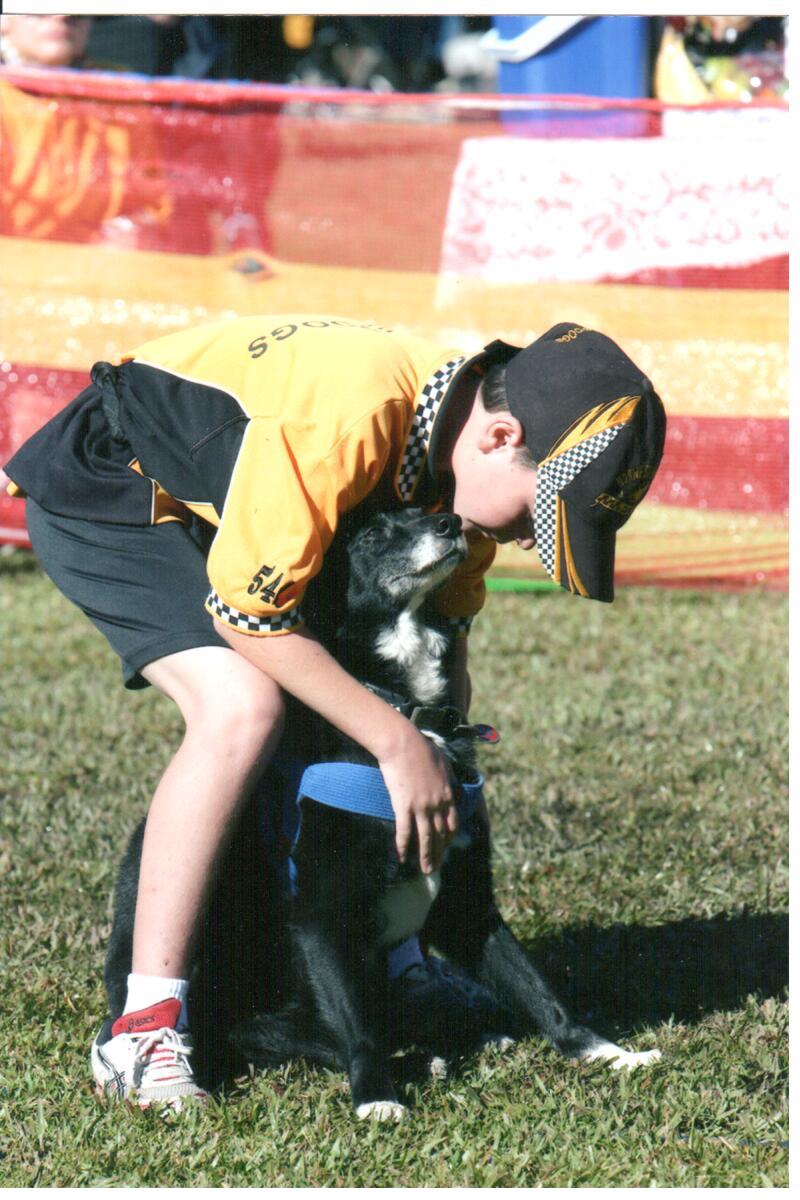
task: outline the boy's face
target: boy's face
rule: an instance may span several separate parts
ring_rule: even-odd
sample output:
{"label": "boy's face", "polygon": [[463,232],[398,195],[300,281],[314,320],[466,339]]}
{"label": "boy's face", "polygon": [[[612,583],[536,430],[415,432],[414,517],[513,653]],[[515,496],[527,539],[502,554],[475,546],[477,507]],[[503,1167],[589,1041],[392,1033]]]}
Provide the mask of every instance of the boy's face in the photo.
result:
{"label": "boy's face", "polygon": [[[489,471],[482,473],[480,483],[477,476],[464,487],[456,486],[452,510],[461,517],[464,531],[479,531],[501,544],[515,541],[524,550],[534,549],[536,537],[532,512],[536,485],[536,470],[532,468],[515,467],[507,471]],[[500,465],[493,461],[492,467]]]}
{"label": "boy's face", "polygon": [[519,448],[522,442],[520,424],[508,414],[488,414],[476,403],[473,415],[468,421],[453,450],[451,464],[455,483],[453,511],[461,517],[464,532],[479,531],[500,543],[515,541],[522,549],[529,550],[537,544],[533,518],[537,472],[534,467],[521,465],[519,461]]}

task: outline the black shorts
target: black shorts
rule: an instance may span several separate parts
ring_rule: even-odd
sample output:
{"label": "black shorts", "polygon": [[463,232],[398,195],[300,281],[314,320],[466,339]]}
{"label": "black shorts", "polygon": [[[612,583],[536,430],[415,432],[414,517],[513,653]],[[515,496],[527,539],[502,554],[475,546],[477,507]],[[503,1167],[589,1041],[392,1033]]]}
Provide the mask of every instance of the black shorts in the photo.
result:
{"label": "black shorts", "polygon": [[205,559],[215,530],[198,519],[188,526],[173,522],[150,526],[111,524],[56,515],[27,499],[27,522],[31,543],[42,567],[60,590],[86,614],[107,639],[120,658],[125,686],[132,689],[149,686],[139,670],[149,663],[170,654],[199,646],[228,646],[215,630],[212,619],[203,606],[209,590]]}

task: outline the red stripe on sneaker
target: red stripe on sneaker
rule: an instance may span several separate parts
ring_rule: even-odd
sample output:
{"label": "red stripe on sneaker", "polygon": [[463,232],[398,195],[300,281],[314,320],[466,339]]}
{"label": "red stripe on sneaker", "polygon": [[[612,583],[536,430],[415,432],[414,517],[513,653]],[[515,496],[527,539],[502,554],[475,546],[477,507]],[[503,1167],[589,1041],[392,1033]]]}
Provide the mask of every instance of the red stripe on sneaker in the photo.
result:
{"label": "red stripe on sneaker", "polygon": [[122,1015],[112,1026],[112,1037],[122,1033],[131,1034],[139,1034],[163,1028],[175,1028],[181,1011],[181,1001],[176,998],[170,998],[144,1009]]}

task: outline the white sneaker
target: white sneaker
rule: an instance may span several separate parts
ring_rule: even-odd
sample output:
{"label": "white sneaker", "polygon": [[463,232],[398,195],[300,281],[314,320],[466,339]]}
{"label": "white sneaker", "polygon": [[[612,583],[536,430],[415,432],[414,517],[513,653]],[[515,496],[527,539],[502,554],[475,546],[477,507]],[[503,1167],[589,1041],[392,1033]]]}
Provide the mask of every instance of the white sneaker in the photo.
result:
{"label": "white sneaker", "polygon": [[186,1101],[205,1102],[209,1096],[195,1081],[189,1060],[192,1050],[191,1037],[174,1029],[182,1007],[178,999],[168,999],[146,1009],[123,1015],[108,1029],[105,1025],[92,1045],[91,1058],[92,1069],[98,1094],[106,1098],[132,1102],[144,1110],[157,1101],[179,1112]]}

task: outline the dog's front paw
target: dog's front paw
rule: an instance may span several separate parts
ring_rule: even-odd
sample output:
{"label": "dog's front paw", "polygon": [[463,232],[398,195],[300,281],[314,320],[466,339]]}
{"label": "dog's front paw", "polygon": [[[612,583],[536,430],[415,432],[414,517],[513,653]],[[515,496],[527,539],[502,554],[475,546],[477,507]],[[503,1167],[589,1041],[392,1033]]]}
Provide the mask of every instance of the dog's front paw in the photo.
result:
{"label": "dog's front paw", "polygon": [[449,1074],[449,1065],[447,1059],[438,1055],[433,1055],[428,1062],[428,1071],[430,1078],[439,1081],[446,1081]]}
{"label": "dog's front paw", "polygon": [[637,1067],[651,1064],[660,1060],[662,1055],[660,1050],[656,1049],[646,1051],[638,1052],[623,1051],[622,1055],[615,1058],[610,1064],[614,1070],[618,1070],[622,1068],[633,1069]]}
{"label": "dog's front paw", "polygon": [[370,1119],[385,1122],[399,1122],[404,1119],[408,1111],[405,1106],[395,1101],[374,1101],[361,1104],[356,1109],[356,1114],[359,1119]]}
{"label": "dog's front paw", "polygon": [[512,1036],[492,1033],[483,1035],[479,1042],[479,1048],[493,1048],[500,1053],[505,1053],[512,1049],[516,1044],[516,1040]]}
{"label": "dog's front paw", "polygon": [[658,1061],[661,1057],[661,1051],[656,1049],[641,1052],[627,1051],[613,1043],[607,1042],[594,1047],[581,1056],[581,1060],[586,1062],[605,1061],[615,1070],[626,1069],[632,1069]]}

